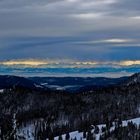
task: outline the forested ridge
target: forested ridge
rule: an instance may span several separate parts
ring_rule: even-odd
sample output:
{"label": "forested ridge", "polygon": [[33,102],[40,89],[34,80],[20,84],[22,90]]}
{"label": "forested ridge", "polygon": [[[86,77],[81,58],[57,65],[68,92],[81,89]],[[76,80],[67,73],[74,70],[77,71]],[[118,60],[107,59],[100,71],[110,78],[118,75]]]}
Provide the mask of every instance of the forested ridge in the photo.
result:
{"label": "forested ridge", "polygon": [[[5,139],[9,138],[10,140],[21,139],[16,133],[20,128],[29,124],[33,124],[35,128],[34,137],[38,140],[44,140],[47,138],[52,139],[57,136],[73,131],[77,130],[82,131],[87,131],[90,129],[91,125],[106,124],[109,126],[116,120],[124,120],[133,118],[140,117],[140,86],[139,82],[128,83],[130,84],[118,85],[114,85],[107,87],[103,87],[95,88],[92,90],[80,92],[73,94],[67,93],[66,91],[44,90],[39,90],[27,88],[20,86],[15,86],[9,89],[5,89],[0,95],[0,111],[1,109],[0,118],[0,126],[1,134],[0,136],[1,140],[5,140]],[[115,137],[112,133],[110,137]]]}

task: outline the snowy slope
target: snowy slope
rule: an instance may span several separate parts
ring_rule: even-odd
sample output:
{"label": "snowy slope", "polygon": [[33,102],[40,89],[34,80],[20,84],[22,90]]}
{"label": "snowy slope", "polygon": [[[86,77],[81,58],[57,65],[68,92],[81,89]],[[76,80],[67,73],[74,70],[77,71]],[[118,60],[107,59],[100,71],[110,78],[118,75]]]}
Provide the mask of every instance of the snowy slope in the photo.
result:
{"label": "snowy slope", "polygon": [[[29,124],[31,125],[28,125],[24,127],[21,128],[17,133],[18,136],[20,137],[24,137],[25,139],[26,140],[34,140],[34,135],[35,129],[33,124]],[[83,132],[81,132],[76,131],[68,133],[70,134],[70,139],[72,139],[77,138],[77,140],[86,140],[86,138],[83,138]],[[131,121],[137,125],[137,126],[140,125],[140,116],[139,118],[129,119],[131,120],[126,120],[122,121],[122,126],[127,126],[129,121],[130,123]],[[101,135],[103,134],[101,129],[107,125],[104,124],[100,124],[99,126],[98,124],[99,132],[98,134],[95,134],[96,140],[99,140],[100,135]],[[110,132],[114,130],[115,128],[114,124],[110,129]],[[63,140],[65,140],[66,134],[63,134],[62,136]],[[54,138],[54,140],[58,140],[59,136],[58,136]],[[94,132],[94,128],[93,130],[90,131]]]}
{"label": "snowy slope", "polygon": [[[83,138],[83,132],[78,133],[80,132],[77,131],[72,132],[70,134],[70,138],[74,139],[76,136],[77,140],[82,140],[80,139],[85,140],[87,140]],[[136,119],[126,120],[122,122],[122,126],[127,126],[129,121],[130,123],[131,121],[137,125],[137,127],[140,123],[140,118],[134,118]],[[101,134],[102,135],[103,134],[101,130],[103,126],[104,127],[107,125],[103,124],[99,124],[101,125],[98,125],[99,129],[99,134],[95,134],[96,138],[96,140],[99,140]],[[114,126],[110,128],[110,131],[113,131],[115,128],[115,126]],[[65,134],[63,135],[62,136],[63,140],[65,140],[66,134]],[[58,140],[59,137],[55,137],[55,140]],[[94,131],[93,129],[92,131]]]}
{"label": "snowy slope", "polygon": [[3,93],[4,91],[4,89],[0,89],[0,93]]}

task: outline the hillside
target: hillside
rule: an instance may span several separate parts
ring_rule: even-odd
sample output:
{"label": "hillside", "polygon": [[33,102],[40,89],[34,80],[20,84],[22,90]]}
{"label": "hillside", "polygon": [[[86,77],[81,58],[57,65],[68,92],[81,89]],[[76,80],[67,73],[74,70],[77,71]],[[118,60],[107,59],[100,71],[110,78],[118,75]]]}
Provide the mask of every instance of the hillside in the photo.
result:
{"label": "hillside", "polygon": [[[109,125],[116,120],[125,120],[133,118],[140,117],[140,83],[135,74],[131,77],[125,80],[125,82],[113,85],[103,86],[93,86],[93,89],[88,90],[84,91],[80,90],[75,94],[69,94],[69,92],[61,90],[42,90],[38,86],[34,86],[37,88],[27,88],[28,86],[31,87],[34,85],[34,82],[29,80],[25,78],[11,77],[5,77],[8,81],[12,80],[11,85],[17,83],[23,86],[16,86],[13,88],[7,88],[3,90],[1,88],[0,99],[0,111],[1,109],[0,118],[0,126],[2,133],[1,138],[9,136],[13,138],[14,137],[20,137],[14,132],[18,132],[29,127],[26,126],[33,126],[36,130],[32,135],[39,140],[46,140],[47,138],[52,139],[57,136],[69,133],[67,132],[79,131],[81,132],[88,131],[91,125],[105,124]],[[29,82],[28,85],[22,83],[26,82]],[[131,78],[131,84],[129,84]],[[20,80],[20,82],[17,81]]]}

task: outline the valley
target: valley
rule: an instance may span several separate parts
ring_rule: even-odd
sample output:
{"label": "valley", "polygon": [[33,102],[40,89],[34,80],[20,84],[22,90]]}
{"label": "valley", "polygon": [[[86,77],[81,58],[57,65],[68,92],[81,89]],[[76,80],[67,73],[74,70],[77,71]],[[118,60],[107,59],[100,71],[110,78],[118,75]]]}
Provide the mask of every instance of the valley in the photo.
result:
{"label": "valley", "polygon": [[[90,130],[93,134],[91,127],[93,126],[97,126],[100,124],[105,124],[107,128],[111,128],[113,123],[118,120],[120,124],[123,120],[129,120],[140,117],[139,106],[140,108],[140,79],[139,81],[140,74],[138,73],[128,77],[123,77],[118,79],[94,78],[89,78],[90,80],[85,79],[87,78],[62,78],[59,83],[59,78],[45,78],[45,81],[38,78],[29,78],[10,76],[0,76],[0,80],[1,79],[5,81],[1,84],[0,103],[0,108],[1,112],[0,117],[0,125],[1,133],[0,138],[3,140],[7,140],[7,136],[11,138],[8,140],[20,140],[24,139],[27,140],[31,140],[26,137],[32,134],[32,140],[37,140],[56,139],[57,136],[62,136],[71,132],[75,132],[75,131],[88,133]],[[54,84],[58,86],[71,86],[75,85],[82,86],[78,89],[74,90],[62,90],[54,89],[47,87],[43,83],[48,83],[47,85]],[[6,86],[3,84],[6,83]],[[99,134],[102,136],[102,133]],[[121,129],[115,127],[117,129]],[[108,137],[112,135],[110,134]]]}

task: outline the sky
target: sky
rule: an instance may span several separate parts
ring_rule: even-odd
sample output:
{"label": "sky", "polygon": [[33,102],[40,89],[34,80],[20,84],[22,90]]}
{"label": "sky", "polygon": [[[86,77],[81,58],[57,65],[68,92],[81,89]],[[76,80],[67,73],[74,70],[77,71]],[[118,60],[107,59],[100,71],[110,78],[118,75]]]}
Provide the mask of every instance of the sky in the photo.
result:
{"label": "sky", "polygon": [[24,75],[41,76],[102,76],[117,77],[126,75],[130,75],[136,72],[140,72],[140,6],[140,0],[64,0],[11,0],[0,0],[0,74]]}

